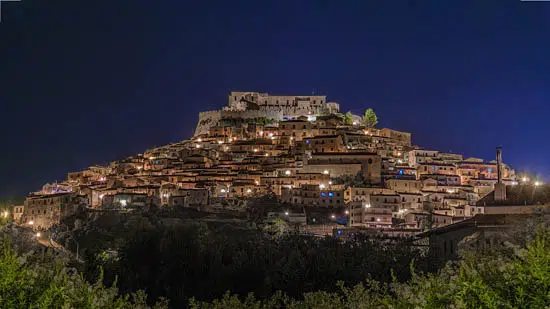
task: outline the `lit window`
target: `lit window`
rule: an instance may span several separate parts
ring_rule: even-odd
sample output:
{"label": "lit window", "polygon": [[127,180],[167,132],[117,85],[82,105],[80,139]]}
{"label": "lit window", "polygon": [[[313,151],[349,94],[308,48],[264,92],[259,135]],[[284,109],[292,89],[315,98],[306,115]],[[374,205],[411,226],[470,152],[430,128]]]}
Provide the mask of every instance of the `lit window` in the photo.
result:
{"label": "lit window", "polygon": [[333,197],[334,196],[333,192],[329,192],[328,195],[329,197]]}

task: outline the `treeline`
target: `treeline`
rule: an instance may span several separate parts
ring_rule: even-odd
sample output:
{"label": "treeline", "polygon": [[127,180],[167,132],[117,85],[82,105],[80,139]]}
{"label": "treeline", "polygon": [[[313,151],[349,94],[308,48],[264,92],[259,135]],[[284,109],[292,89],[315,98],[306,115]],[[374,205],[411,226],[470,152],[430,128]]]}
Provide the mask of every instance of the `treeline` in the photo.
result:
{"label": "treeline", "polygon": [[168,302],[162,299],[150,306],[146,295],[142,290],[131,294],[120,294],[118,289],[114,286],[104,286],[101,275],[95,283],[90,283],[85,280],[82,274],[75,269],[67,266],[69,262],[38,245],[32,231],[17,230],[11,227],[6,226],[6,222],[0,222],[0,308],[18,309],[39,308],[82,308],[129,309],[134,308],[145,309],[149,308],[160,309],[168,308]]}
{"label": "treeline", "polygon": [[[275,240],[249,230],[236,230],[232,227],[217,227],[214,231],[204,225],[186,226],[179,224],[169,227],[147,224],[143,218],[129,221],[127,238],[118,255],[102,253],[96,255],[83,274],[69,266],[68,261],[50,254],[32,239],[33,232],[18,228],[0,228],[0,308],[168,308],[210,308],[214,309],[239,308],[245,309],[298,308],[548,308],[550,301],[550,233],[548,218],[544,217],[536,225],[529,223],[510,233],[497,233],[498,240],[491,247],[478,247],[474,238],[463,244],[461,261],[449,264],[437,273],[426,273],[418,267],[428,262],[412,248],[401,243],[378,240],[359,239],[355,242],[341,242],[330,239],[319,239],[294,236]],[[93,267],[104,266],[104,271],[92,272]],[[90,281],[84,279],[91,276],[96,278]],[[151,306],[155,299],[161,300]]]}
{"label": "treeline", "polygon": [[269,299],[275,291],[281,291],[290,297],[301,298],[306,293],[320,290],[336,291],[336,281],[343,281],[347,284],[358,284],[368,278],[382,282],[405,281],[411,278],[410,264],[414,264],[423,271],[431,270],[429,260],[421,255],[419,250],[405,241],[393,241],[360,237],[352,241],[343,242],[332,238],[319,238],[295,235],[274,239],[258,230],[249,229],[239,230],[226,225],[214,230],[203,225],[180,225],[169,227],[157,225],[142,233],[137,233],[125,241],[116,258],[107,259],[102,255],[96,255],[87,267],[89,280],[97,280],[97,270],[101,267],[104,271],[107,284],[112,284],[116,278],[118,287],[126,294],[142,289],[153,299],[165,297],[175,309],[187,306],[189,299],[210,300],[221,297],[228,291],[242,295],[253,293],[260,299]]}
{"label": "treeline", "polygon": [[221,298],[210,302],[190,301],[190,308],[212,309],[233,308],[239,309],[304,308],[314,309],[333,308],[492,308],[550,308],[550,229],[539,229],[535,238],[520,246],[507,243],[489,249],[466,252],[461,261],[447,266],[436,275],[415,275],[406,283],[395,282],[385,283],[369,280],[349,288],[339,283],[339,291],[333,292],[318,291],[304,294],[302,300],[297,300],[283,293],[277,293],[269,299],[258,300],[251,294],[242,298],[227,293]]}

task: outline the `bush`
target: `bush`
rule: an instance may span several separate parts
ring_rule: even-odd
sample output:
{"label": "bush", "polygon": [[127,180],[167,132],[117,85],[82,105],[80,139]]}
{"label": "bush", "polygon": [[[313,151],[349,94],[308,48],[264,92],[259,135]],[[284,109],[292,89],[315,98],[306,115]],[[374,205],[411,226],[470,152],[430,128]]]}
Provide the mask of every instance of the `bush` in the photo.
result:
{"label": "bush", "polygon": [[[119,295],[116,286],[107,287],[103,285],[101,279],[93,284],[86,282],[81,274],[74,270],[65,267],[64,263],[49,254],[30,252],[24,255],[17,254],[12,248],[10,239],[4,236],[0,241],[0,308],[20,309],[36,308],[151,308],[147,305],[145,292],[139,291],[131,295]],[[167,301],[160,300],[153,308],[167,308]]]}

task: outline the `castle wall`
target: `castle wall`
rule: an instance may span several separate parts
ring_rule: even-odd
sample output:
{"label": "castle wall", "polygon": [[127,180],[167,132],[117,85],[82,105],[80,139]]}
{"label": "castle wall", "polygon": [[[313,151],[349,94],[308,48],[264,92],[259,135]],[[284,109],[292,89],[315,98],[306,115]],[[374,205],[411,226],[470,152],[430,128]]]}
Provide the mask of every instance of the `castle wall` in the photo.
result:
{"label": "castle wall", "polygon": [[214,111],[210,111],[200,112],[198,122],[196,127],[195,136],[197,135],[204,134],[208,133],[209,128],[216,125],[218,121],[222,118],[222,111],[220,110],[216,110]]}

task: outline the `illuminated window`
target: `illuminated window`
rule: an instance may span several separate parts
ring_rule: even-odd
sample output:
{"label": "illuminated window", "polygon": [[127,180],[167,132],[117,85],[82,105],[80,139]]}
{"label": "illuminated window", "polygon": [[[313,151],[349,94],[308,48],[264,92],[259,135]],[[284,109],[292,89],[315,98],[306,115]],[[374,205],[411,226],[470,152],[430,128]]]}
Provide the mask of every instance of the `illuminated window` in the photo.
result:
{"label": "illuminated window", "polygon": [[328,195],[329,197],[333,197],[334,196],[333,192],[329,192]]}

